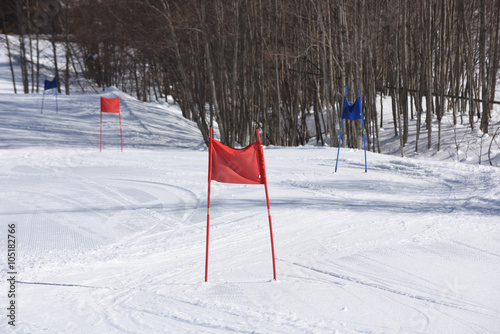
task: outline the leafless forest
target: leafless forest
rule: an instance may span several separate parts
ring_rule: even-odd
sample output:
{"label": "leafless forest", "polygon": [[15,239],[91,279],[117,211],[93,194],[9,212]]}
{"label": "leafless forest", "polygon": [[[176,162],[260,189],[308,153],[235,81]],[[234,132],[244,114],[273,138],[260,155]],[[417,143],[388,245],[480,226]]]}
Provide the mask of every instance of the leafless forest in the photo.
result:
{"label": "leafless forest", "polygon": [[[68,95],[70,73],[87,76],[96,86],[103,88],[113,85],[145,101],[159,99],[170,94],[181,107],[185,117],[196,122],[207,142],[209,125],[217,121],[223,143],[230,146],[249,144],[257,126],[262,129],[264,145],[301,146],[314,137],[321,144],[329,137],[331,146],[337,146],[345,85],[348,89],[347,98],[353,102],[361,91],[368,149],[380,153],[378,131],[383,113],[391,112],[394,119],[394,134],[400,138],[401,148],[408,142],[409,119],[416,119],[416,137],[425,128],[428,148],[440,149],[441,119],[445,113],[451,113],[455,124],[479,125],[482,133],[488,133],[494,97],[500,58],[500,0],[488,0],[222,0],[1,0],[2,30],[4,34],[19,35],[20,51],[9,50],[9,55],[19,51],[22,67],[22,80],[25,94],[39,90],[37,51],[39,37],[64,46],[66,62],[60,69],[55,58],[56,74]],[[362,130],[360,121],[344,121],[343,142],[352,147],[361,147]],[[393,110],[384,110],[377,116],[376,106],[382,96],[391,96]],[[306,128],[306,117],[314,119],[315,131]],[[431,130],[431,121],[438,120],[439,128]]]}

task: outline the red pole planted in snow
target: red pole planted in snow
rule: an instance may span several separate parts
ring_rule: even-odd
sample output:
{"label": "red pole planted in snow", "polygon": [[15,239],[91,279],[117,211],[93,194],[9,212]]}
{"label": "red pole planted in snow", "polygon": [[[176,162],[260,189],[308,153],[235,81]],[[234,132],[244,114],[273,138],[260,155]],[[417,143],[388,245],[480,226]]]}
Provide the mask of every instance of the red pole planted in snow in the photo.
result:
{"label": "red pole planted in snow", "polygon": [[123,152],[123,146],[122,131],[121,115],[121,112],[119,112],[119,116],[120,130],[121,147],[121,152]]}
{"label": "red pole planted in snow", "polygon": [[100,116],[100,150],[102,153],[102,111],[101,109]]}
{"label": "red pole planted in snow", "polygon": [[268,192],[267,181],[265,184],[265,188],[266,198],[268,211],[269,223],[270,232],[271,248],[272,252],[273,272],[273,277],[275,281],[277,280],[276,275],[275,255],[274,247],[273,234],[272,227],[272,223],[270,210],[269,197]]}
{"label": "red pole planted in snow", "polygon": [[[277,280],[276,275],[275,255],[274,246],[271,214],[270,209],[270,205],[268,192],[267,179],[267,175],[263,175],[264,177],[264,182],[266,198],[268,213],[269,223],[270,233],[271,247],[272,253],[273,273],[273,277],[275,281]],[[261,143],[260,134],[259,129],[256,130],[257,136],[257,137],[260,147],[261,161],[263,172],[264,173],[266,173],[264,158],[263,149]]]}
{"label": "red pole planted in snow", "polygon": [[206,245],[206,249],[205,270],[205,282],[207,282],[208,278],[208,264],[209,242],[209,233],[210,211],[210,197],[211,191],[212,157],[212,127],[210,127],[210,131],[209,148],[208,146],[209,152],[208,175],[208,188],[207,211],[207,222]]}

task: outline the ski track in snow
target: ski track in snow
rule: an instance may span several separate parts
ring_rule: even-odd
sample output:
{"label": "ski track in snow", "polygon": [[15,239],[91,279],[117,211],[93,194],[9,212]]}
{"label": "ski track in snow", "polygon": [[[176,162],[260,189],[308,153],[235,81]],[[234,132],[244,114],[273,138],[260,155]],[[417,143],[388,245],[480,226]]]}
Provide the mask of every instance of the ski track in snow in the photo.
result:
{"label": "ski track in snow", "polygon": [[[166,327],[171,332],[196,333],[243,333],[362,332],[366,333],[455,331],[460,332],[494,332],[499,313],[494,278],[474,276],[468,280],[466,272],[478,268],[480,272],[500,262],[499,250],[492,239],[483,245],[477,241],[497,231],[498,202],[493,199],[497,194],[498,175],[479,168],[470,168],[473,172],[456,168],[454,164],[431,163],[371,155],[372,165],[367,174],[363,173],[359,151],[345,152],[338,174],[332,173],[332,149],[265,149],[277,256],[278,282],[272,282],[269,240],[264,193],[260,186],[213,184],[211,242],[208,283],[203,283],[206,210],[206,152],[188,151],[156,151],[128,148],[122,153],[115,148],[102,152],[61,150],[38,152],[25,148],[2,166],[2,217],[19,225],[20,275],[18,285],[24,300],[32,300],[19,316],[19,332],[24,333],[85,332],[94,329],[98,332],[136,333],[140,332],[161,333]],[[44,317],[40,309],[52,309],[51,317]],[[484,287],[478,297],[468,289]],[[479,234],[469,241],[469,233]],[[484,300],[489,293],[493,299]]]}
{"label": "ski track in snow", "polygon": [[[265,147],[265,154],[273,224],[278,281],[273,281],[268,216],[263,186],[211,183],[209,282],[204,282],[208,153],[195,124],[184,119],[177,107],[166,103],[143,103],[112,87],[99,94],[58,95],[56,113],[55,96],[46,93],[42,114],[42,94],[11,94],[5,65],[0,65],[0,87],[0,249],[5,250],[7,224],[16,223],[17,250],[17,325],[14,331],[4,319],[0,322],[0,333],[386,333],[500,333],[500,170],[492,167],[390,156],[368,153],[368,173],[364,173],[364,152],[345,148],[340,151],[338,173],[334,173],[337,149],[311,146],[292,148]],[[103,116],[103,150],[99,152],[99,96],[121,98],[124,149],[121,153],[117,114]],[[7,280],[1,279],[0,306],[7,305]],[[0,271],[4,279],[7,272],[6,256],[1,256]],[[6,63],[1,51],[0,64]]]}

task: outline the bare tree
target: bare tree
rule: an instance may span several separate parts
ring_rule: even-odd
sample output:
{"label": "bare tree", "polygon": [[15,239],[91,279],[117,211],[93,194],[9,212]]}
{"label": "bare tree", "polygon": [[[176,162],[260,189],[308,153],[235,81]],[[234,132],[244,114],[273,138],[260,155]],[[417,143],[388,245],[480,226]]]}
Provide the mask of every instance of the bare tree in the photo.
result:
{"label": "bare tree", "polygon": [[[288,0],[144,0],[79,0],[72,3],[60,17],[56,31],[64,32],[62,41],[66,54],[65,82],[69,83],[69,68],[72,45],[77,45],[84,58],[81,62],[87,76],[102,88],[113,84],[143,100],[156,99],[160,96],[171,95],[180,105],[184,116],[196,122],[207,142],[209,125],[218,124],[221,141],[230,146],[251,142],[255,127],[261,127],[264,145],[303,145],[315,134],[317,143],[323,145],[328,137],[331,146],[338,145],[338,134],[345,87],[349,88],[348,97],[355,98],[360,89],[368,149],[381,152],[378,136],[378,120],[383,127],[383,109],[377,116],[376,99],[389,93],[393,101],[394,134],[399,136],[402,153],[410,135],[410,119],[416,117],[416,152],[425,126],[427,133],[427,149],[441,149],[441,123],[447,112],[453,112],[454,125],[459,118],[473,128],[479,106],[481,111],[482,131],[486,132],[498,68],[500,38],[498,34],[500,6],[496,0],[434,0],[419,2],[400,0],[371,1],[319,0],[310,1]],[[342,141],[348,147],[361,147],[363,133],[360,122],[345,122]],[[433,120],[438,121],[437,138],[433,138]]]}
{"label": "bare tree", "polygon": [[[7,28],[5,20],[5,13],[6,11],[7,13],[10,8],[6,6],[4,8],[3,6],[1,10],[2,14],[2,30],[3,30],[6,43],[7,51],[9,62],[9,66],[11,73],[12,80],[14,93],[17,94],[15,75],[13,66],[11,49],[10,45],[9,38],[7,31]],[[7,3],[3,3],[4,6]]]}

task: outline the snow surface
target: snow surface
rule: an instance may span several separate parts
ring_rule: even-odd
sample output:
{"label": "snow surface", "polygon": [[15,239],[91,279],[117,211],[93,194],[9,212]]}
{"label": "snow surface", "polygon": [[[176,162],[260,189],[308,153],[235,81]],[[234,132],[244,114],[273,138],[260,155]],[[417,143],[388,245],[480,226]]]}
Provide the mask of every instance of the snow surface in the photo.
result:
{"label": "snow surface", "polygon": [[[204,282],[208,153],[195,124],[183,118],[178,107],[169,103],[143,103],[113,87],[101,93],[62,95],[56,97],[52,94],[13,94],[4,46],[0,50],[0,235],[1,309],[0,333],[21,333],[500,333],[500,168],[453,161],[440,156],[433,160],[401,157],[368,153],[368,173],[364,173],[364,152],[341,148],[338,173],[334,173],[337,148],[312,146],[292,148],[265,147],[277,266],[277,281],[273,281],[269,231],[264,188],[259,185],[212,184],[209,280]],[[16,223],[17,253],[16,328],[7,323],[7,224]],[[124,149],[121,153],[117,114],[103,116],[103,151],[99,151],[99,97],[121,97]]]}

